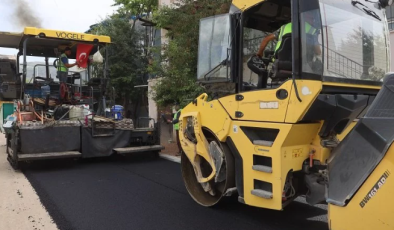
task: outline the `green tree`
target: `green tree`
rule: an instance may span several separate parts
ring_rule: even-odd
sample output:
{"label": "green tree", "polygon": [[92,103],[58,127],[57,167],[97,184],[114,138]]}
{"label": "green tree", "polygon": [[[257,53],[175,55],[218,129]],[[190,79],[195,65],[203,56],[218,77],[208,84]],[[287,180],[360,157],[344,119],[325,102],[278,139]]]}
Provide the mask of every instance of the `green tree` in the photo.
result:
{"label": "green tree", "polygon": [[[125,15],[129,17],[142,18],[145,13],[147,15],[144,17],[149,17],[149,14],[152,13],[157,10],[159,2],[159,0],[114,0],[114,6],[120,6],[118,10],[118,14]],[[134,28],[137,20],[134,20],[132,28]]]}
{"label": "green tree", "polygon": [[198,95],[203,92],[203,88],[196,84],[198,57],[199,24],[200,19],[218,14],[228,13],[231,0],[201,0],[197,1],[191,0],[178,0],[174,5],[168,6],[164,6],[155,13],[153,19],[159,28],[168,28],[167,36],[169,40],[168,44],[163,46],[161,50],[156,54],[161,57],[149,67],[151,73],[161,77],[159,82],[155,87],[155,92],[153,96],[159,106],[167,106],[177,102],[184,106]]}
{"label": "green tree", "polygon": [[[135,88],[133,86],[144,84],[143,76],[147,73],[147,59],[142,55],[143,51],[143,47],[141,45],[141,41],[143,38],[143,34],[136,29],[133,29],[126,15],[124,14],[114,14],[95,27],[92,31],[101,34],[110,36],[113,44],[112,44],[107,48],[109,56],[108,64],[110,69],[109,76],[111,81],[111,85],[115,88],[117,94],[116,98],[118,102],[124,105],[125,111],[130,110],[134,112],[134,119],[136,116],[136,109],[140,104],[143,99],[143,89]],[[136,108],[127,108],[131,101]]]}
{"label": "green tree", "polygon": [[129,15],[133,15],[137,16],[142,14],[145,13],[149,13],[154,11],[157,10],[159,2],[158,0],[114,0],[114,6],[120,6],[119,11],[120,12],[124,13],[128,13]]}

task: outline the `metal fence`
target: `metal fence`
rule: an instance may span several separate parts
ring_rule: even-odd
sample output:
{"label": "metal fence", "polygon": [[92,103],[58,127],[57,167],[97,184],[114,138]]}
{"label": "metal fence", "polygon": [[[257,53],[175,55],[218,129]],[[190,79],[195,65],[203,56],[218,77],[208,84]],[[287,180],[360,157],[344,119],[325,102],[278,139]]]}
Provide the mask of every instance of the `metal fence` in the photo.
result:
{"label": "metal fence", "polygon": [[338,53],[337,52],[327,48],[328,53],[327,58],[327,70],[332,73],[341,76],[345,78],[358,79],[360,79],[364,72],[365,66],[362,65]]}

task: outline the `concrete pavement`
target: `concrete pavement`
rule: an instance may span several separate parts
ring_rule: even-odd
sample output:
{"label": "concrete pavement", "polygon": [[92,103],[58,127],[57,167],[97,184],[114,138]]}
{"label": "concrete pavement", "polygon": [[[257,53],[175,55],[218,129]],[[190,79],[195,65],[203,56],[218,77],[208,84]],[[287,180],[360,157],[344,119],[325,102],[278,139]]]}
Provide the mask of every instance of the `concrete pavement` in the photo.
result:
{"label": "concrete pavement", "polygon": [[5,137],[1,134],[0,139],[0,230],[12,230],[16,229],[21,230],[56,230],[58,229],[56,225],[52,220],[48,213],[45,209],[35,191],[22,172],[15,172],[11,167],[6,159]]}

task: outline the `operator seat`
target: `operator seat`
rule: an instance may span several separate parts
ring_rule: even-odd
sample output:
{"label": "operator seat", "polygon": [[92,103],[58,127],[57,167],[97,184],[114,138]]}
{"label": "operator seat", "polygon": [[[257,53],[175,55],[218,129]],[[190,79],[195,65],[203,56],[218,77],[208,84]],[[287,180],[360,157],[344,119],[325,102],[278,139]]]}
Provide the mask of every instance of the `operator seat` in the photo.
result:
{"label": "operator seat", "polygon": [[292,39],[291,34],[287,34],[282,37],[282,42],[275,55],[275,59],[276,59],[273,64],[272,69],[270,76],[273,82],[282,82],[292,77]]}

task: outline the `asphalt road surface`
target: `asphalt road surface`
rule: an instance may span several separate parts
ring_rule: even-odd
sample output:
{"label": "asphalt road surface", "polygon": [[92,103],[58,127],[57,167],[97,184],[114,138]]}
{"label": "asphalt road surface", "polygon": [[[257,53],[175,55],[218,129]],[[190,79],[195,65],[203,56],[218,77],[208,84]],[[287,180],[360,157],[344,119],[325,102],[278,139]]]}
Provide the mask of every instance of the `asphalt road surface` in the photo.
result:
{"label": "asphalt road surface", "polygon": [[291,204],[283,211],[276,211],[253,208],[231,199],[214,208],[204,208],[195,203],[189,195],[184,187],[180,171],[180,164],[172,162],[159,158],[133,156],[126,158],[122,157],[79,161],[68,160],[64,161],[38,162],[25,166],[24,173],[36,191],[47,210],[61,230],[71,229],[76,230],[95,230],[142,229],[146,230],[157,229],[185,230],[236,229],[254,229],[265,230],[288,229],[295,230],[316,229],[323,230],[328,229],[326,205],[310,206],[299,199]]}

